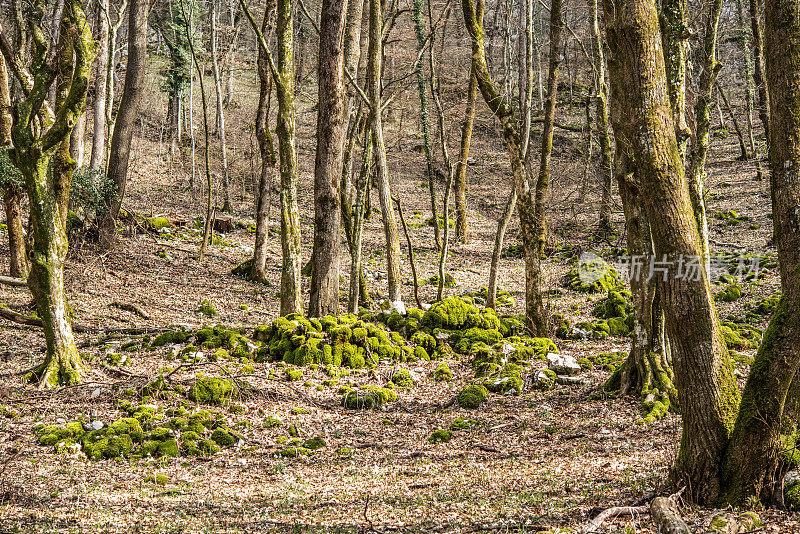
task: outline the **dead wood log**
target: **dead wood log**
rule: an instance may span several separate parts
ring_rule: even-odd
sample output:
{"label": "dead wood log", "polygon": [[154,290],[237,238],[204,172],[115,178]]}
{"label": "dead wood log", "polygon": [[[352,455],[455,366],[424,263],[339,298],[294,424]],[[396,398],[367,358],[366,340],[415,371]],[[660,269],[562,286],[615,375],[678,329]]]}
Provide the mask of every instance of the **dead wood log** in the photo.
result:
{"label": "dead wood log", "polygon": [[608,519],[614,519],[621,516],[635,516],[647,513],[648,508],[645,504],[641,506],[624,506],[608,508],[600,513],[581,530],[581,534],[588,534],[594,532]]}
{"label": "dead wood log", "polygon": [[691,534],[691,531],[685,521],[681,518],[680,513],[673,499],[669,497],[657,497],[650,503],[650,510],[651,516],[660,534]]}
{"label": "dead wood log", "polygon": [[144,310],[140,307],[134,304],[130,303],[126,303],[114,300],[110,305],[110,306],[132,313],[141,317],[147,320],[151,319],[151,315]]}
{"label": "dead wood log", "polygon": [[0,276],[0,285],[6,285],[14,287],[27,287],[27,280],[18,278],[4,276]]}

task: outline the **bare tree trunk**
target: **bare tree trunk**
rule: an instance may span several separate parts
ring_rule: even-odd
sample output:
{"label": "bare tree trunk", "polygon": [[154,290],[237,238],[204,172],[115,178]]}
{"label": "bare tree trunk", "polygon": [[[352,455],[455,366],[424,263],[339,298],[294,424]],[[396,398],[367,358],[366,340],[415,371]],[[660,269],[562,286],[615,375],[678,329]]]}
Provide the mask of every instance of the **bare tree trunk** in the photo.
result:
{"label": "bare tree trunk", "polygon": [[769,144],[770,137],[770,107],[769,96],[764,65],[764,56],[763,49],[764,41],[762,33],[759,4],[759,0],[749,0],[749,11],[752,34],[753,55],[754,61],[753,81],[757,89],[759,98],[758,105],[760,120],[764,129],[766,139]]}
{"label": "bare tree trunk", "polygon": [[401,301],[400,286],[400,249],[397,223],[391,202],[391,191],[388,172],[382,122],[381,81],[383,48],[382,37],[383,18],[381,0],[370,0],[369,41],[367,74],[368,78],[368,96],[370,100],[370,127],[375,158],[375,166],[386,244],[388,300],[393,303]]}
{"label": "bare tree trunk", "polygon": [[[269,112],[272,83],[271,75],[265,50],[259,46],[258,61],[258,69],[260,89],[256,120],[256,136],[258,140],[261,158],[261,170],[255,194],[256,200],[255,211],[256,227],[253,262],[250,275],[251,280],[262,283],[266,283],[266,263],[269,227],[269,220],[271,189],[277,161],[272,137],[269,127]],[[262,35],[268,35],[272,26],[276,8],[275,2],[270,0],[267,4],[262,25]]]}
{"label": "bare tree trunk", "polygon": [[365,209],[365,199],[369,192],[369,183],[373,170],[372,165],[374,161],[372,147],[371,133],[367,125],[364,134],[364,146],[361,170],[355,186],[356,192],[356,198],[353,213],[352,231],[350,285],[349,289],[348,308],[349,313],[358,313],[360,294],[365,292],[365,282],[361,263],[362,253],[362,243]]}
{"label": "bare tree trunk", "polygon": [[498,221],[492,258],[491,262],[488,286],[486,307],[496,309],[497,280],[499,269],[499,262],[501,258],[504,239],[506,232],[516,206],[517,195],[516,188],[512,186],[501,217]]}
{"label": "bare tree trunk", "polygon": [[106,121],[106,108],[110,53],[109,29],[111,24],[109,0],[97,0],[96,28],[98,45],[97,50],[95,88],[93,107],[93,140],[90,167],[95,170],[103,168],[105,164],[107,126]]}
{"label": "bare tree trunk", "polygon": [[418,93],[420,104],[420,123],[422,131],[423,147],[426,160],[427,178],[430,198],[434,232],[434,243],[437,250],[442,247],[439,225],[439,218],[434,179],[435,175],[430,137],[430,127],[426,80],[425,74],[422,66],[424,58],[423,50],[425,46],[425,30],[422,15],[424,0],[414,0],[413,5],[412,17],[414,22],[417,41],[417,50],[419,59],[415,67],[416,72]]}
{"label": "bare tree trunk", "polygon": [[110,179],[115,185],[115,196],[110,209],[100,225],[100,244],[105,248],[111,248],[116,242],[116,223],[125,193],[127,181],[132,139],[144,84],[147,52],[147,21],[149,10],[149,0],[130,0],[129,6],[128,49],[128,57],[123,92],[112,136],[107,173]]}
{"label": "bare tree trunk", "polygon": [[461,142],[458,162],[456,168],[454,183],[454,188],[456,208],[456,239],[463,243],[467,243],[468,239],[467,206],[466,196],[467,186],[466,171],[468,163],[477,96],[477,81],[472,67],[470,67],[470,79],[467,92],[467,103],[461,129]]}
{"label": "bare tree trunk", "polygon": [[315,317],[339,313],[339,255],[341,234],[340,225],[340,186],[343,169],[343,153],[346,130],[344,75],[344,45],[348,0],[323,0],[320,24],[318,72],[319,100],[317,122],[317,147],[315,163],[315,183],[314,187],[315,209],[314,241],[313,258],[314,262],[311,282],[308,314]]}
{"label": "bare tree trunk", "polygon": [[605,24],[609,49],[615,60],[609,64],[614,104],[612,115],[617,142],[625,143],[622,150],[634,159],[643,192],[643,201],[654,247],[655,258],[666,259],[672,267],[664,278],[657,275],[661,297],[670,305],[664,307],[666,326],[673,361],[683,425],[683,434],[674,474],[686,483],[692,499],[703,502],[711,502],[718,497],[720,489],[720,465],[738,403],[738,391],[727,349],[721,334],[707,271],[701,266],[695,275],[680,275],[676,270],[680,259],[703,258],[704,248],[681,159],[667,86],[663,52],[655,4],[644,0],[604,0]]}
{"label": "bare tree trunk", "polygon": [[[753,105],[754,101],[753,78],[753,58],[751,42],[751,36],[745,23],[746,18],[744,0],[737,0],[737,18],[738,30],[740,34],[739,42],[743,53],[743,71],[747,129],[748,151],[748,157],[754,157],[756,153],[756,147],[754,135],[753,120]],[[760,174],[760,161],[758,164]]]}
{"label": "bare tree trunk", "polygon": [[227,154],[227,146],[225,130],[225,121],[223,100],[222,83],[219,66],[217,46],[217,40],[218,36],[217,27],[218,15],[217,10],[218,6],[216,0],[213,0],[211,10],[211,48],[212,68],[215,86],[217,123],[220,141],[223,181],[223,212],[232,212],[230,193],[230,184]]}

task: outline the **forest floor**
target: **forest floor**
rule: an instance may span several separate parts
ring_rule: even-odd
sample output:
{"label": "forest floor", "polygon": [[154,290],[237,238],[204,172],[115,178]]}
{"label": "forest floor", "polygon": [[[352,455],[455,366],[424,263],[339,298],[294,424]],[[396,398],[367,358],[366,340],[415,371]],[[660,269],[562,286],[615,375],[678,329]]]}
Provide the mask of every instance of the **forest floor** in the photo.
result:
{"label": "forest floor", "polygon": [[[478,410],[465,410],[449,402],[474,376],[464,357],[447,361],[456,378],[450,382],[435,382],[430,375],[439,362],[408,363],[419,382],[379,409],[351,411],[340,406],[336,385],[323,384],[329,377],[320,370],[306,369],[300,382],[274,379],[275,362],[252,363],[252,369],[200,365],[180,367],[171,377],[182,384],[202,376],[225,376],[231,368],[248,387],[221,416],[243,439],[209,458],[185,458],[95,461],[38,445],[32,426],[90,418],[108,423],[122,416],[117,405],[128,388],[138,391],[157,376],[179,368],[168,349],[130,352],[127,366],[107,366],[99,333],[77,334],[88,365],[83,385],[41,392],[23,382],[21,374],[43,358],[44,339],[39,329],[3,323],[0,327],[0,403],[7,406],[0,418],[0,532],[244,532],[269,530],[299,532],[478,532],[537,531],[547,526],[577,529],[588,522],[592,509],[631,504],[653,492],[662,492],[680,439],[680,417],[671,413],[653,424],[642,424],[639,398],[596,395],[609,373],[599,369],[585,373],[585,383],[542,391],[525,388],[519,396],[492,395]],[[140,328],[154,331],[178,324],[190,329],[219,323],[250,330],[277,317],[280,255],[278,236],[271,235],[267,285],[256,285],[230,274],[231,269],[251,255],[253,236],[244,227],[218,236],[202,263],[197,259],[199,232],[191,228],[194,218],[203,215],[202,196],[189,193],[184,164],[169,161],[158,141],[159,110],[151,109],[134,144],[133,171],[125,208],[146,216],[187,222],[186,227],[163,235],[123,228],[118,248],[100,252],[90,241],[74,240],[66,272],[68,298],[78,323],[101,329]],[[765,182],[756,181],[754,161],[738,161],[735,136],[714,137],[709,169],[709,217],[714,250],[776,256],[771,237],[770,203]],[[447,270],[458,283],[447,294],[460,295],[486,286],[495,228],[509,185],[505,152],[493,121],[482,108],[476,123],[469,195],[470,243],[452,245]],[[551,245],[570,245],[611,258],[624,244],[624,236],[603,242],[593,236],[597,212],[597,187],[582,195],[582,135],[557,130],[549,219]],[[437,253],[432,246],[432,228],[423,223],[431,215],[422,157],[412,146],[418,141],[397,132],[416,119],[389,111],[387,122],[392,178],[410,224],[419,274],[424,280],[436,273]],[[598,297],[563,289],[560,280],[570,265],[555,253],[543,264],[549,308],[575,321],[588,320]],[[311,191],[315,117],[309,95],[298,108],[301,192]],[[239,185],[251,176],[252,142],[244,132],[234,148],[235,216],[247,222],[253,201]],[[372,290],[381,291],[383,239],[378,214],[368,219],[364,247]],[[780,287],[774,271],[765,279],[743,284],[743,298],[719,305],[721,317],[740,314]],[[504,258],[499,287],[510,292],[516,303],[502,313],[522,313],[524,279],[522,259]],[[628,350],[627,338],[600,340],[555,340],[561,353],[580,357],[601,352]],[[302,439],[321,436],[327,445],[310,455],[296,458],[279,457],[293,424]],[[800,516],[760,509],[765,532],[800,532]],[[654,532],[648,515],[605,522],[602,531]],[[28,290],[0,286],[0,302],[26,314],[32,310]],[[431,444],[428,439],[436,428],[447,428],[460,416],[479,421],[473,428],[456,432],[447,444]],[[311,254],[312,194],[300,194],[305,262]],[[685,517],[698,532],[707,524],[715,510],[683,506]],[[354,370],[347,380],[358,385],[375,379],[394,365],[384,364],[376,370]],[[136,304],[150,319],[111,306],[114,301]],[[404,298],[411,303],[410,269],[403,263]],[[178,408],[184,400],[167,398],[156,401],[161,409]],[[209,318],[196,310],[206,298],[218,314]],[[7,243],[0,240],[0,272],[7,272]],[[461,107],[455,93],[451,120],[454,134]],[[615,206],[615,225],[621,235],[624,230],[620,205]],[[727,209],[737,211],[736,223],[714,215]],[[427,303],[436,296],[433,286],[425,285],[421,295]],[[518,245],[516,225],[512,225],[506,242]],[[269,417],[279,418],[284,424],[271,427]],[[137,337],[115,339],[116,346]]]}

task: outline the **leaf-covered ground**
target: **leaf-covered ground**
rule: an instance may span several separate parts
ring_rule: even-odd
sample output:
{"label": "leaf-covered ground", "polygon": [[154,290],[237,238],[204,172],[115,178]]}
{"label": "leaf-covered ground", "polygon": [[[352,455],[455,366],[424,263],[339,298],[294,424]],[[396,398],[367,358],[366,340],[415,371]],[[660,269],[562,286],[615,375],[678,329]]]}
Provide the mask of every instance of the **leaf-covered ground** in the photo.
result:
{"label": "leaf-covered ground", "polygon": [[[477,410],[465,410],[450,401],[475,376],[466,356],[446,360],[455,377],[451,382],[437,382],[430,376],[439,362],[402,363],[420,379],[415,387],[398,390],[398,400],[375,410],[347,410],[340,406],[342,384],[383,383],[394,362],[371,369],[355,370],[332,386],[322,369],[304,371],[302,380],[287,382],[276,362],[188,364],[172,357],[171,349],[127,352],[128,364],[117,367],[106,361],[102,332],[78,335],[88,366],[83,385],[43,393],[24,383],[21,374],[43,358],[43,339],[38,329],[2,323],[0,327],[0,404],[7,407],[0,416],[0,531],[110,532],[387,531],[422,532],[538,530],[547,527],[578,528],[589,520],[592,509],[632,503],[663,488],[680,438],[680,419],[674,413],[651,425],[637,424],[642,415],[639,399],[596,395],[609,372],[599,369],[586,373],[586,383],[540,392],[527,386],[519,396],[493,395]],[[230,275],[231,268],[249,257],[253,236],[245,227],[219,236],[203,263],[197,260],[198,232],[192,228],[193,218],[202,214],[203,198],[189,194],[182,163],[168,161],[158,143],[157,123],[163,111],[150,102],[142,131],[135,143],[132,185],[126,207],[144,216],[164,216],[183,225],[160,236],[135,226],[123,228],[119,247],[102,253],[89,242],[74,238],[67,271],[67,291],[77,322],[100,329],[139,328],[153,332],[179,324],[191,331],[219,323],[248,330],[276,317],[280,262],[278,238],[272,235],[266,287]],[[143,386],[183,365],[166,382],[190,384],[199,377],[235,375],[244,387],[231,401],[235,407],[196,406],[216,411],[237,434],[237,443],[211,456],[129,460],[91,460],[36,443],[35,424],[62,424],[78,419],[112,422],[126,415],[117,408],[121,400],[137,399]],[[709,211],[715,250],[774,254],[766,183],[755,181],[754,163],[735,161],[736,142],[731,137],[715,139],[710,170]],[[470,244],[452,246],[448,269],[458,284],[448,294],[464,294],[486,285],[495,226],[509,185],[505,155],[491,118],[482,110],[477,120],[469,198]],[[580,135],[558,133],[549,213],[552,249],[564,244],[612,257],[625,238],[603,241],[592,238],[597,206],[596,186],[581,198]],[[427,279],[437,272],[421,157],[398,131],[403,122],[400,105],[386,113],[392,175],[410,226],[420,278]],[[564,290],[559,282],[569,267],[564,255],[555,254],[544,264],[549,307],[574,322],[591,319],[591,311],[599,296]],[[721,317],[740,316],[779,288],[774,271],[762,280],[742,284],[743,298],[719,305]],[[300,103],[300,157],[302,190],[310,189],[313,158],[313,96]],[[382,291],[382,236],[377,212],[368,220],[364,248],[372,290]],[[629,348],[624,337],[599,340],[556,340],[560,352],[578,357]],[[524,280],[521,259],[503,258],[499,285],[516,299],[507,312],[520,313]],[[322,436],[326,446],[296,459],[278,455],[292,438],[294,424],[300,440]],[[761,510],[765,532],[798,532],[797,515]],[[235,184],[251,175],[253,146],[243,134],[235,164]],[[0,286],[0,303],[26,314],[32,310],[27,291]],[[470,429],[454,431],[450,442],[435,445],[428,440],[435,429],[447,429],[459,416],[477,421]],[[304,260],[311,254],[312,195],[302,194]],[[242,90],[244,107],[232,117],[232,132],[251,117],[253,80],[245,79]],[[603,530],[629,527],[640,533],[654,531],[647,516],[607,521]],[[248,223],[252,201],[237,184],[236,216]],[[714,511],[684,507],[686,518],[700,531]],[[163,410],[178,408],[187,399],[178,396],[149,399]],[[456,124],[463,104],[460,94],[449,92],[451,120]],[[110,306],[115,301],[136,304],[150,319]],[[411,302],[410,269],[403,265],[405,299]],[[206,298],[218,313],[211,318],[196,310]],[[0,242],[0,271],[6,272],[7,243]],[[512,224],[507,243],[518,244],[516,227]],[[426,302],[436,293],[431,285],[422,287]],[[616,206],[617,229],[623,231],[620,209]],[[737,211],[735,220],[715,212]]]}

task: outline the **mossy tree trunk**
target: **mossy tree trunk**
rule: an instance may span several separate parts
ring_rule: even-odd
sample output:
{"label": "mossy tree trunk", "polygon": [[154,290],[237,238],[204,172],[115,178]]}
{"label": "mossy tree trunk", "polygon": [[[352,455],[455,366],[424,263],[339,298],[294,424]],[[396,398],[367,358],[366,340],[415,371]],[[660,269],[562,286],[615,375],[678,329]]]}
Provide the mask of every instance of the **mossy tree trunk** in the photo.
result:
{"label": "mossy tree trunk", "polygon": [[276,8],[277,18],[276,30],[277,48],[277,61],[274,61],[265,37],[244,0],[240,0],[240,4],[257,38],[260,50],[264,55],[275,85],[278,103],[277,126],[276,131],[278,138],[281,183],[280,192],[282,261],[281,290],[281,314],[302,313],[300,240],[299,227],[299,210],[297,200],[297,169],[295,139],[294,78],[293,47],[293,13],[291,0],[278,0]]}
{"label": "mossy tree trunk", "polygon": [[217,25],[219,17],[218,12],[218,3],[212,0],[211,7],[211,19],[210,23],[211,31],[211,55],[216,101],[217,134],[219,135],[220,143],[223,185],[223,212],[232,212],[230,188],[230,181],[227,154],[227,146],[223,97],[222,76],[220,70],[217,45],[218,37]]}
{"label": "mossy tree trunk", "polygon": [[[80,0],[71,0],[65,3],[60,22],[59,41],[54,55],[43,31],[44,0],[38,0],[28,20],[33,47],[31,67],[32,85],[20,80],[25,86],[26,97],[14,106],[16,118],[12,131],[14,147],[11,153],[12,159],[24,176],[26,189],[30,200],[33,241],[29,254],[31,270],[28,280],[44,330],[47,351],[45,361],[33,371],[32,378],[38,380],[40,387],[53,387],[60,384],[74,384],[80,382],[83,365],[73,337],[64,290],[64,262],[68,247],[66,228],[70,184],[75,163],[70,156],[70,136],[75,124],[84,111],[94,47],[90,30]],[[54,84],[56,88],[55,115],[41,113],[48,93]],[[40,121],[46,126],[40,129],[34,125]]]}
{"label": "mossy tree trunk", "polygon": [[343,167],[343,154],[346,129],[346,114],[344,80],[344,46],[348,0],[322,0],[319,42],[318,74],[319,100],[317,120],[317,146],[315,162],[314,203],[314,237],[313,266],[309,302],[309,316],[321,316],[339,313],[339,295],[341,222],[340,189]]}
{"label": "mossy tree trunk", "polygon": [[[250,276],[251,280],[262,283],[266,283],[266,266],[268,242],[271,189],[277,161],[272,137],[269,126],[269,114],[272,80],[266,55],[263,49],[259,47],[257,64],[259,79],[259,100],[256,117],[256,136],[258,141],[261,160],[261,170],[257,184],[255,210],[256,227],[253,260]],[[274,22],[275,12],[275,1],[269,1],[266,6],[262,27],[262,35],[268,35]]]}
{"label": "mossy tree trunk", "polygon": [[686,0],[664,0],[661,4],[661,10],[659,17],[666,73],[667,86],[676,132],[676,137],[681,154],[685,156],[687,146],[691,133],[686,118],[686,89],[687,67],[687,54],[689,30],[686,24]]}
{"label": "mossy tree trunk", "polygon": [[[9,264],[11,277],[28,278],[28,264],[26,256],[26,250],[21,208],[22,190],[19,184],[11,182],[6,175],[6,180],[0,187],[3,197],[6,219],[9,248]],[[12,147],[12,130],[13,120],[10,112],[11,100],[9,81],[5,59],[0,56],[0,149],[7,150]],[[10,163],[7,158],[6,162]]]}
{"label": "mossy tree trunk", "polygon": [[[680,259],[702,258],[702,242],[689,193],[676,135],[673,115],[667,90],[666,73],[656,5],[646,0],[604,0],[604,18],[609,48],[613,58],[609,65],[615,103],[612,115],[615,132],[630,140],[630,154],[635,160],[642,190],[648,192],[643,198],[656,258],[667,258],[676,267]],[[738,407],[739,395],[728,352],[722,337],[706,270],[701,268],[697,276],[679,276],[674,266],[665,279],[657,277],[661,298],[670,305],[664,307],[664,315],[673,363],[683,426],[681,445],[674,474],[686,483],[691,499],[703,502],[715,501],[720,491],[720,465]]]}
{"label": "mossy tree trunk", "polygon": [[623,133],[617,136],[617,176],[627,228],[627,248],[630,261],[630,282],[633,304],[633,337],[630,351],[626,360],[603,387],[607,390],[617,390],[622,394],[633,394],[642,396],[645,422],[650,422],[664,416],[671,405],[677,401],[677,393],[673,384],[674,379],[664,325],[663,310],[656,277],[647,279],[647,260],[654,255],[651,235],[644,208],[643,193],[635,168],[629,156],[630,144]]}
{"label": "mossy tree trunk", "polygon": [[110,0],[98,0],[96,6],[96,32],[98,40],[95,82],[95,92],[93,104],[93,140],[90,167],[96,171],[105,167],[107,126],[106,121],[106,106],[108,91],[108,65],[111,60],[110,47]]}
{"label": "mossy tree trunk", "polygon": [[708,227],[705,204],[706,161],[710,142],[712,92],[722,65],[717,60],[717,32],[719,19],[722,7],[722,0],[712,0],[708,6],[708,11],[705,15],[705,21],[702,45],[702,70],[694,108],[695,112],[695,132],[687,174],[690,197],[695,211],[695,215],[702,242],[704,261],[709,261]]}
{"label": "mossy tree trunk", "polygon": [[609,233],[612,229],[611,224],[612,198],[612,166],[613,162],[611,138],[609,130],[608,101],[608,85],[606,81],[605,56],[601,40],[598,7],[598,0],[589,0],[592,55],[594,66],[594,82],[596,118],[601,158],[600,173],[602,192],[599,216],[599,229],[601,233]]}
{"label": "mossy tree trunk", "polygon": [[776,481],[781,481],[785,467],[781,462],[781,431],[795,431],[800,413],[800,386],[798,372],[800,365],[800,243],[800,226],[797,209],[800,187],[800,5],[797,0],[767,0],[765,4],[765,45],[770,102],[770,157],[773,219],[775,242],[778,249],[782,291],[781,298],[764,335],[742,395],[741,405],[723,468],[726,502],[743,505],[749,497],[756,497],[769,501]]}
{"label": "mossy tree trunk", "polygon": [[381,81],[382,77],[383,21],[381,0],[370,0],[369,39],[367,74],[368,80],[368,97],[370,101],[370,127],[375,158],[375,170],[383,221],[384,232],[386,243],[388,299],[392,302],[401,301],[400,286],[400,248],[397,222],[392,205],[391,194],[382,124]]}
{"label": "mossy tree trunk", "polygon": [[459,156],[454,179],[454,190],[456,210],[456,241],[466,244],[468,240],[467,205],[466,195],[467,189],[467,183],[466,172],[474,123],[475,110],[477,97],[477,82],[471,65],[470,70],[470,79],[467,92],[467,104],[461,130],[461,142]]}
{"label": "mossy tree trunk", "polygon": [[[483,0],[462,0],[462,7],[468,32],[472,41],[472,63],[480,91],[490,109],[500,121],[514,179],[515,188],[518,196],[517,204],[522,233],[525,258],[526,286],[526,318],[535,335],[546,336],[548,331],[546,315],[541,294],[541,274],[540,255],[544,234],[544,210],[537,211],[537,201],[541,193],[542,209],[544,200],[543,190],[539,188],[525,162],[518,121],[510,105],[498,92],[490,76],[485,56],[483,24],[484,4]],[[551,8],[556,13],[555,17],[560,21],[559,10]],[[555,105],[555,94],[551,93],[553,109]],[[560,2],[555,0],[554,7],[559,8]],[[557,56],[550,61],[558,61]],[[541,216],[542,220],[537,220],[537,216]],[[549,138],[552,140],[552,129]],[[546,133],[542,138],[546,140]],[[554,44],[556,51],[558,46]]]}
{"label": "mossy tree trunk", "polygon": [[420,124],[422,132],[423,148],[426,160],[426,164],[428,187],[430,196],[432,217],[434,222],[434,243],[437,250],[443,246],[438,223],[439,217],[435,186],[435,173],[431,146],[428,98],[425,72],[423,68],[424,54],[424,49],[426,45],[425,27],[422,18],[424,0],[413,0],[412,16],[417,44],[418,61],[415,66],[418,94],[420,102]]}

